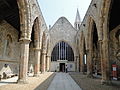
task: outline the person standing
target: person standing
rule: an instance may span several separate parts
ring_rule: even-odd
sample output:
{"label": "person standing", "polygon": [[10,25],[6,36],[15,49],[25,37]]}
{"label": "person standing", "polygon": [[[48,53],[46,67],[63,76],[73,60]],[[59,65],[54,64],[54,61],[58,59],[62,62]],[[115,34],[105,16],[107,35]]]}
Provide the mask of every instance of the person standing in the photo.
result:
{"label": "person standing", "polygon": [[67,74],[68,71],[68,67],[66,63],[65,70]]}

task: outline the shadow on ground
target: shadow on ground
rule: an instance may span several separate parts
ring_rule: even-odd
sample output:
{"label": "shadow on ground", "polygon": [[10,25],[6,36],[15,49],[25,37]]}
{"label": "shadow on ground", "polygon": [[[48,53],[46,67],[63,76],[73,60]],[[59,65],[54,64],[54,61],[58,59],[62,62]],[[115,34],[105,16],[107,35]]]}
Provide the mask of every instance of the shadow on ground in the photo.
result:
{"label": "shadow on ground", "polygon": [[102,85],[101,83],[101,79],[99,78],[87,78],[87,75],[83,75],[82,73],[77,73],[73,72],[75,73],[69,73],[70,75],[82,89],[83,90],[120,90],[120,81],[112,81],[111,85]]}
{"label": "shadow on ground", "polygon": [[4,81],[0,81],[0,84],[16,84],[16,82],[10,82]]}
{"label": "shadow on ground", "polygon": [[53,74],[43,82],[38,86],[33,90],[47,90],[47,89],[49,86],[55,75],[55,73]]}

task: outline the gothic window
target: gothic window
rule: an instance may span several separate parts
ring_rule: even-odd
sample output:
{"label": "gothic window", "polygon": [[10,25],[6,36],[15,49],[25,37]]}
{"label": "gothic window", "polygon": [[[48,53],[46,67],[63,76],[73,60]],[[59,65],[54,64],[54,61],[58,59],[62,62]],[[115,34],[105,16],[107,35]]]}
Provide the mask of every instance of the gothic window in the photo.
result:
{"label": "gothic window", "polygon": [[51,54],[52,58],[51,56],[51,61],[63,60],[74,61],[74,54],[72,48],[66,43],[62,41],[63,42],[59,42],[54,48],[52,52],[52,56]]}
{"label": "gothic window", "polygon": [[80,24],[78,24],[78,28],[80,31]]}
{"label": "gothic window", "polygon": [[11,35],[7,35],[6,42],[5,43],[5,47],[6,51],[5,49],[6,53],[6,56],[11,56],[11,52],[12,50],[11,49],[12,39]]}
{"label": "gothic window", "polygon": [[77,28],[77,23],[76,25],[76,30]]}

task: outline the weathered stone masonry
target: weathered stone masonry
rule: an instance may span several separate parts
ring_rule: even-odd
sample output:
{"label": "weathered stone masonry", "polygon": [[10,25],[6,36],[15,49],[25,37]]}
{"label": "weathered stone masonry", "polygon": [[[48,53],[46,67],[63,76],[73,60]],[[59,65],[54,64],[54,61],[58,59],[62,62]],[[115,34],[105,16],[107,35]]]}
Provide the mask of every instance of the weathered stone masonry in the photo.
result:
{"label": "weathered stone masonry", "polygon": [[[102,80],[100,81],[104,84],[105,83],[110,83],[112,72],[112,64],[116,64],[118,67],[118,77],[120,77],[120,21],[120,14],[118,13],[120,10],[120,0],[92,0],[90,5],[82,22],[80,26],[80,22],[75,23],[76,30],[65,17],[60,17],[62,18],[57,21],[60,23],[55,23],[55,24],[49,31],[48,29],[41,11],[38,4],[37,0],[0,0],[0,73],[1,75],[4,71],[3,69],[7,66],[9,69],[10,67],[9,72],[19,75],[18,83],[27,83],[27,79],[28,75],[26,75],[30,72],[34,72],[34,76],[39,76],[40,72],[44,73],[46,71],[50,71],[51,58],[51,54],[54,47],[58,42],[63,41],[67,42],[72,48],[74,52],[75,63],[76,71],[87,72],[88,77],[93,77],[93,74],[98,74],[102,75]],[[79,16],[78,12],[76,16]],[[61,24],[61,22],[66,24]],[[64,25],[60,27],[59,28],[60,25]],[[87,59],[85,62],[85,58]]]}
{"label": "weathered stone masonry", "polygon": [[[92,0],[92,1],[84,18],[84,19],[81,24],[80,29],[78,32],[77,38],[79,39],[80,59],[81,65],[81,72],[83,67],[82,66],[85,65],[81,62],[85,60],[82,59],[83,54],[84,56],[84,52],[87,54],[87,75],[91,77],[94,71],[95,72],[100,73],[102,76],[102,83],[109,83],[112,73],[112,64],[117,64],[119,67],[119,59],[116,57],[119,57],[118,53],[117,55],[115,54],[119,52],[119,50],[118,46],[119,46],[118,42],[119,38],[119,27],[120,23],[119,19],[120,19],[119,15],[116,10],[120,10],[119,4],[120,6],[120,1],[118,0],[102,0],[98,1],[96,0]],[[81,47],[81,45],[84,45],[83,48],[85,47],[85,49],[83,53],[83,51]],[[113,40],[114,38],[114,42],[116,42],[116,44],[114,43],[113,45]],[[119,69],[118,67],[118,71],[119,73]],[[120,76],[118,73],[118,77]],[[116,35],[116,39],[115,37]],[[82,33],[84,34],[81,34]],[[98,70],[95,70],[96,69]]]}

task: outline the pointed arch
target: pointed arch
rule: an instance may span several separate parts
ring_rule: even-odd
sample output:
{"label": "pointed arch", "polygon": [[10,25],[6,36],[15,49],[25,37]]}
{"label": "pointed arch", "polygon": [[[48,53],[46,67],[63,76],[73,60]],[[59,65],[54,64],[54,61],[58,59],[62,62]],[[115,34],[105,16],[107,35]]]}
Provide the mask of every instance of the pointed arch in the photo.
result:
{"label": "pointed arch", "polygon": [[[66,43],[73,49],[73,45],[72,47],[71,43],[67,42],[67,41],[62,39],[62,40],[57,41],[52,47],[51,49],[52,49],[50,52],[51,54],[53,50],[53,48],[56,47],[54,46],[60,42],[62,42],[62,41]],[[74,53],[75,53],[75,52],[74,51]]]}
{"label": "pointed arch", "polygon": [[[120,16],[119,18],[120,14],[119,16],[118,11],[120,11],[120,10],[119,6],[120,2],[119,0],[103,0],[103,4],[101,16],[102,16],[101,23],[103,34],[102,32],[103,36],[102,45],[102,51],[101,49],[102,54],[101,65],[102,65],[101,70],[102,68],[102,83],[108,83],[110,80],[110,66],[111,68],[110,61],[110,57],[112,54],[110,56],[111,51],[113,54],[112,50],[110,51],[109,51],[111,47],[110,46],[111,42],[109,36],[110,38],[110,32],[115,29],[118,25],[119,27],[120,22],[119,20]],[[116,51],[114,50],[113,50],[114,52]]]}
{"label": "pointed arch", "polygon": [[39,41],[40,43],[40,28],[39,21],[38,17],[36,17],[33,24],[32,29],[31,35],[31,39],[34,43],[34,48],[40,48]]}
{"label": "pointed arch", "polygon": [[34,66],[34,71],[33,69],[35,75],[36,74],[39,72],[39,68],[38,70],[39,66],[40,62],[39,64],[40,58],[40,44],[39,46],[40,40],[40,30],[39,21],[38,17],[36,17],[33,23],[32,27],[32,31],[30,36],[31,40],[29,47],[29,56],[28,67],[29,73],[31,70],[31,65]]}
{"label": "pointed arch", "polygon": [[98,31],[95,21],[90,17],[89,16],[89,21],[88,26],[89,24],[88,29],[88,33],[87,31],[88,35],[87,33],[87,39],[88,43],[87,44],[88,48],[91,48],[92,50],[93,46],[92,48],[90,47],[94,45],[91,45],[94,43],[97,48],[97,43],[99,39]]}
{"label": "pointed arch", "polygon": [[87,45],[88,48],[87,53],[87,73],[89,77],[90,77],[94,76],[92,75],[93,73],[93,65],[94,67],[93,63],[93,59],[97,59],[95,58],[93,52],[94,54],[94,49],[98,47],[98,40],[99,36],[98,35],[98,31],[95,21],[90,17],[89,16],[89,21],[88,26],[89,24],[88,28],[88,32],[86,33],[88,33],[87,38],[87,42],[88,40]]}
{"label": "pointed arch", "polygon": [[53,50],[51,54],[51,61],[63,60],[74,61],[74,53],[71,47],[70,46],[70,45],[63,41],[62,41],[58,43],[57,43],[53,49]]}
{"label": "pointed arch", "polygon": [[20,22],[20,40],[26,38],[26,39],[30,39],[29,36],[28,31],[29,33],[28,29],[29,31],[30,27],[28,23],[30,23],[30,19],[27,18],[30,17],[29,12],[30,10],[29,9],[27,0],[17,0],[19,10]]}

